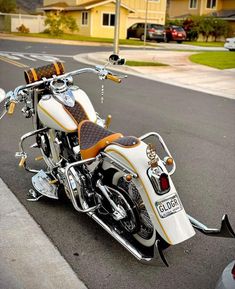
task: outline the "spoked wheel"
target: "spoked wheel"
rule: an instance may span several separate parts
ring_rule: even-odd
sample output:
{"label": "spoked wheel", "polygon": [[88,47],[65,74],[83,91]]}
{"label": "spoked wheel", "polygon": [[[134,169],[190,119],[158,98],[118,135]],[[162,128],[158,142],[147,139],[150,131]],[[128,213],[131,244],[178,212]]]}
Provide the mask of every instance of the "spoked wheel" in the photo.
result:
{"label": "spoked wheel", "polygon": [[137,210],[138,210],[139,219],[140,227],[139,225],[139,230],[135,233],[133,235],[134,238],[141,244],[147,247],[151,247],[155,243],[156,239],[156,232],[153,225],[151,221],[148,213],[141,197],[136,184],[132,181],[128,182],[122,177],[118,179],[117,184],[118,187],[121,188],[128,194],[131,199],[136,205]]}
{"label": "spoked wheel", "polygon": [[119,188],[119,190],[111,187],[108,187],[109,191],[113,194],[110,196],[115,203],[119,208],[124,209],[126,216],[125,218],[119,221],[122,227],[128,232],[132,234],[133,234],[139,231],[140,226],[139,222],[139,218],[138,211],[135,205],[131,199],[124,190]]}

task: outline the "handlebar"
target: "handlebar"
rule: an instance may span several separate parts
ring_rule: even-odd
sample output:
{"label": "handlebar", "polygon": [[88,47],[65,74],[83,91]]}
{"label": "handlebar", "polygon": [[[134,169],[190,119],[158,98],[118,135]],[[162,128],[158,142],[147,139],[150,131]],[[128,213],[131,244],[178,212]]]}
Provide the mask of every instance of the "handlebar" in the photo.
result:
{"label": "handlebar", "polygon": [[27,89],[34,88],[46,83],[50,83],[51,81],[56,80],[65,79],[71,76],[79,75],[85,73],[93,73],[98,75],[100,79],[108,79],[113,81],[117,83],[121,83],[121,79],[116,76],[115,76],[109,71],[104,68],[106,67],[101,66],[97,66],[94,68],[84,68],[72,71],[58,76],[54,76],[50,78],[41,78],[43,79],[26,85],[22,85],[15,88],[14,91],[10,91],[9,93],[8,102],[9,105],[8,110],[8,114],[11,115],[14,113],[14,110],[17,102],[19,102],[18,96],[20,91]]}
{"label": "handlebar", "polygon": [[7,111],[8,115],[12,115],[13,114],[15,109],[16,103],[15,101],[11,101],[9,106],[8,113]]}
{"label": "handlebar", "polygon": [[116,76],[115,76],[111,74],[107,74],[106,77],[106,79],[108,79],[118,83],[121,83],[121,79]]}

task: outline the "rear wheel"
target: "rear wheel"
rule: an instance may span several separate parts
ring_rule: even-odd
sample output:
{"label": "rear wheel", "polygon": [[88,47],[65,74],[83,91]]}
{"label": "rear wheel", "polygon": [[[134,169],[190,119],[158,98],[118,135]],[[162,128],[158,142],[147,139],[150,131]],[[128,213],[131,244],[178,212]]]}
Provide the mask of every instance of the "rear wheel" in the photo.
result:
{"label": "rear wheel", "polygon": [[136,207],[138,211],[139,219],[139,223],[140,225],[138,231],[133,234],[133,237],[141,244],[147,247],[151,247],[155,243],[156,239],[156,232],[152,223],[150,219],[149,215],[145,206],[138,190],[138,184],[135,184],[132,180],[131,182],[127,182],[124,178],[125,177],[120,177],[117,182],[117,187],[122,189],[128,194],[131,199],[136,205]]}

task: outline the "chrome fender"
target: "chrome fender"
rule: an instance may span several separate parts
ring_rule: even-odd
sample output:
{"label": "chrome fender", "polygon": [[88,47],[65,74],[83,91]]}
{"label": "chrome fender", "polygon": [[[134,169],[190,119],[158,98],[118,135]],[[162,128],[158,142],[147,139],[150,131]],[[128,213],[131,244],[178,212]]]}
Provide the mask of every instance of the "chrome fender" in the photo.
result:
{"label": "chrome fender", "polygon": [[[134,181],[137,186],[148,212],[152,222],[156,230],[167,243],[174,245],[182,242],[192,237],[195,233],[181,202],[170,176],[169,179],[171,188],[169,192],[163,195],[157,195],[147,174],[148,164],[149,160],[146,154],[147,145],[142,140],[138,146],[130,148],[122,147],[114,144],[110,145],[105,149],[105,153],[109,155],[114,159],[121,163],[135,173],[137,176]],[[181,203],[182,209],[175,213],[162,219],[157,210],[156,204],[169,198],[176,195]],[[168,173],[161,161],[159,161],[160,166],[162,167],[165,173]],[[105,166],[114,167],[112,164],[106,163]]]}

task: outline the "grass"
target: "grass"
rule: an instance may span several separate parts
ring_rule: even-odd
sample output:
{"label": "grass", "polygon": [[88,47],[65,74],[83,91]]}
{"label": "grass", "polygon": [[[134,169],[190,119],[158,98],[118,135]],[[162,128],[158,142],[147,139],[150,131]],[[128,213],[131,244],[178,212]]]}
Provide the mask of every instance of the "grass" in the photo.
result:
{"label": "grass", "polygon": [[204,65],[219,69],[228,69],[235,68],[235,53],[233,52],[225,51],[227,52],[206,52],[195,54],[190,56],[189,59],[193,62]]}
{"label": "grass", "polygon": [[[91,42],[110,43],[112,44],[113,43],[113,39],[111,38],[105,38],[91,37],[73,34],[63,34],[59,36],[53,36],[49,34],[45,33],[13,33],[14,35],[19,36],[34,37],[39,38],[56,39],[69,40],[78,41]],[[145,43],[139,40],[125,39],[120,39],[119,42],[119,44],[124,45],[143,46],[144,44]],[[150,45],[151,47],[151,44],[147,44],[145,45]]]}
{"label": "grass", "polygon": [[187,44],[196,46],[211,47],[222,47],[224,46],[224,42],[210,42],[194,41],[191,42],[189,41],[185,42],[183,42],[183,44]]}
{"label": "grass", "polygon": [[160,63],[156,62],[152,62],[140,61],[127,60],[125,63],[126,65],[131,66],[168,66],[165,64]]}

